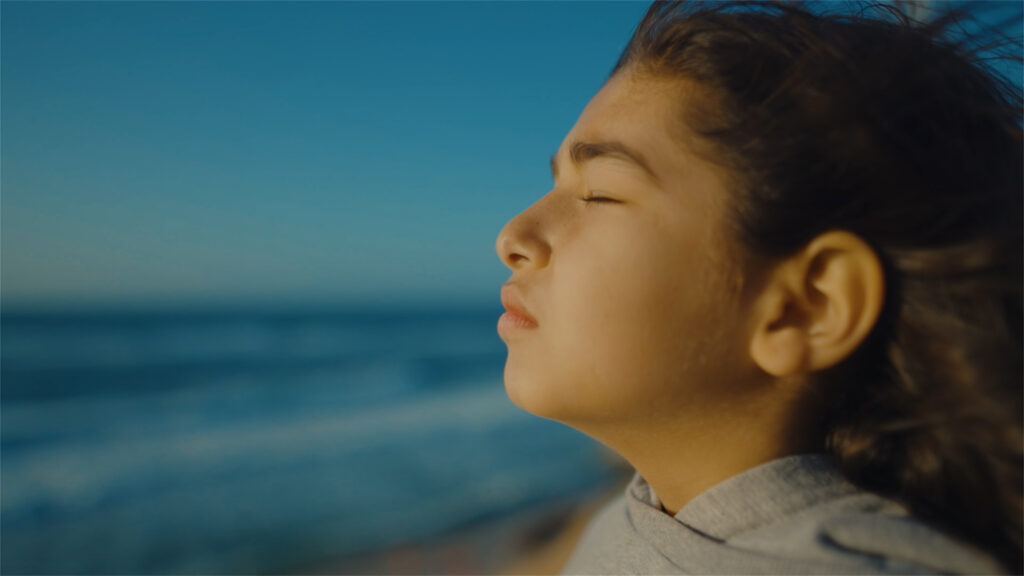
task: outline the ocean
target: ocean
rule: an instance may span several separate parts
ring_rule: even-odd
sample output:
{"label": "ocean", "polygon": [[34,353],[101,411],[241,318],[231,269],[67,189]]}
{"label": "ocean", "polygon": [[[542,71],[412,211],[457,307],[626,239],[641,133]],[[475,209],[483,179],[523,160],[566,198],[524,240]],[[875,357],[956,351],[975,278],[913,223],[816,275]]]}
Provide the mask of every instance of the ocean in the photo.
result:
{"label": "ocean", "polygon": [[256,573],[287,572],[445,534],[533,506],[599,491],[615,480],[603,447],[578,432],[523,412],[507,399],[501,382],[506,349],[494,330],[500,309],[362,311],[327,309],[276,311],[260,310],[22,312],[5,310],[0,318],[0,573]]}

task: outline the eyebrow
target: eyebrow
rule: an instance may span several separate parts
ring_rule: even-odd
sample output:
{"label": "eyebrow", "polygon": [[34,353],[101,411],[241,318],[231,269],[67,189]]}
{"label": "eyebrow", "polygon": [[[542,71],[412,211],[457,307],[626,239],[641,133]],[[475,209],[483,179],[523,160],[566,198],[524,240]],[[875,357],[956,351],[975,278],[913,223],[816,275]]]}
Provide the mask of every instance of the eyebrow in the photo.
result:
{"label": "eyebrow", "polygon": [[[601,157],[615,158],[629,162],[639,167],[657,183],[658,178],[643,155],[619,141],[588,142],[576,141],[569,146],[569,155],[574,164],[578,166],[590,160]],[[558,173],[557,153],[551,156],[551,172],[553,177],[557,177]]]}

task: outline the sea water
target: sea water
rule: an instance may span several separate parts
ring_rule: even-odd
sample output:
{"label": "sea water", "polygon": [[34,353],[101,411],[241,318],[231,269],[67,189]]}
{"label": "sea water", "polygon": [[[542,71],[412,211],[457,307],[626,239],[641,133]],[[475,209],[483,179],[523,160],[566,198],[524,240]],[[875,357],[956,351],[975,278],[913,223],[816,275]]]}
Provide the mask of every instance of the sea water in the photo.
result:
{"label": "sea water", "polygon": [[612,479],[600,447],[572,429],[523,413],[506,398],[501,379],[506,349],[494,330],[500,309],[395,311],[315,310],[278,312],[237,310],[40,313],[5,311],[0,319],[0,471],[0,571],[7,573],[233,573],[278,572],[430,537],[531,506],[598,489]]}

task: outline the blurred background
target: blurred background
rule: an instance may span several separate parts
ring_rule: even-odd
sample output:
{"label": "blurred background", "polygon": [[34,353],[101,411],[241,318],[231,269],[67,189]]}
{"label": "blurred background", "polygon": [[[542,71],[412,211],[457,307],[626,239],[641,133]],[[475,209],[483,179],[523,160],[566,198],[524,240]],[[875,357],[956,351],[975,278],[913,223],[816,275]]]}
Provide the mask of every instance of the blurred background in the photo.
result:
{"label": "blurred background", "polygon": [[[147,3],[54,3],[0,2],[0,522],[0,573],[477,573],[513,570],[622,481],[627,471],[599,445],[571,429],[524,413],[507,401],[501,382],[506,349],[496,333],[500,285],[509,276],[493,250],[499,228],[550,188],[548,160],[617,59],[647,3]],[[980,19],[1020,36],[1021,4],[1013,2],[968,3]],[[920,17],[949,4],[897,2]],[[1020,66],[1007,64],[1002,71],[1020,83]]]}

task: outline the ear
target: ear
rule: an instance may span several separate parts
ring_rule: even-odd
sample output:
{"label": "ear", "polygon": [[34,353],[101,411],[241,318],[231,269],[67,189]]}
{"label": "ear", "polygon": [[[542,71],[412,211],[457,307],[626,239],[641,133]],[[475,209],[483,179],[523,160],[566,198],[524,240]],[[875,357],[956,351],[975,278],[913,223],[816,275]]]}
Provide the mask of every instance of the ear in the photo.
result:
{"label": "ear", "polygon": [[876,323],[884,302],[884,269],[875,251],[856,235],[843,231],[829,231],[818,236],[797,253],[771,268],[753,307],[753,332],[750,342],[750,356],[763,371],[778,377],[793,376],[825,369],[838,363],[855,351],[868,335]]}

